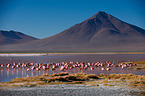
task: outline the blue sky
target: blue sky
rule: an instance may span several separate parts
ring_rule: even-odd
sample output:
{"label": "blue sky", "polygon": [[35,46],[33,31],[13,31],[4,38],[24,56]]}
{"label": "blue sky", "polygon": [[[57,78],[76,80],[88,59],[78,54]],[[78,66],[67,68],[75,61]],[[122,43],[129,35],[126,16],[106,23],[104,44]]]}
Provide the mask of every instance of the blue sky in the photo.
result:
{"label": "blue sky", "polygon": [[93,15],[97,13],[99,11],[104,11],[128,23],[135,25],[144,29],[145,29],[145,0],[0,0],[0,30],[13,30],[21,32],[28,35],[33,36],[37,38],[44,38],[49,37],[61,32],[66,29],[89,18]]}

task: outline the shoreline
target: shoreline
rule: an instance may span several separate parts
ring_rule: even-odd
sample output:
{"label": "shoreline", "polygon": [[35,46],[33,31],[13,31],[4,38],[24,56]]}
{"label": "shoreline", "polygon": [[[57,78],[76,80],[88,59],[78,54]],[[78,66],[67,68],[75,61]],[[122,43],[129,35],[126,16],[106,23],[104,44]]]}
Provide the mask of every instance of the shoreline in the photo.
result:
{"label": "shoreline", "polygon": [[56,74],[56,73],[51,75],[45,74],[40,76],[28,77],[17,78],[10,80],[12,81],[6,82],[0,82],[0,89],[10,88],[25,87],[29,88],[38,87],[44,87],[50,85],[82,85],[86,86],[85,85],[97,87],[101,87],[103,86],[119,88],[127,89],[140,90],[140,91],[144,90],[145,86],[145,75],[141,75],[127,74],[112,74],[106,75],[102,73],[103,74],[98,75],[92,74],[78,73],[70,74],[66,72],[61,72]]}
{"label": "shoreline", "polygon": [[83,54],[81,55],[86,54],[90,55],[93,54],[103,54],[101,55],[106,54],[145,54],[145,52],[98,52],[94,53],[0,53],[0,57],[4,57],[15,56],[43,56],[56,55],[72,55]]}
{"label": "shoreline", "polygon": [[13,96],[21,96],[25,95],[30,96],[49,96],[71,96],[97,96],[134,96],[138,95],[143,96],[145,95],[145,91],[144,90],[145,86],[144,85],[145,75],[124,74],[114,74],[106,75],[102,74],[98,75],[80,73],[74,74],[70,74],[63,72],[64,73],[60,73],[51,75],[45,75],[32,77],[16,78],[9,82],[0,82],[0,92],[2,95],[3,96],[8,96],[11,94],[13,94]]}

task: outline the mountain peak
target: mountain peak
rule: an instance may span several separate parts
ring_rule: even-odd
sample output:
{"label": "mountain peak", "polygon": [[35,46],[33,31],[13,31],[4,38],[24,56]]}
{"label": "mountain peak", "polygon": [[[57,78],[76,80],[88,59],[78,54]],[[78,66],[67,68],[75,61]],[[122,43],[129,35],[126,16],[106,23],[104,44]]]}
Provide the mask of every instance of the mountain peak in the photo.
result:
{"label": "mountain peak", "polygon": [[100,11],[98,12],[89,19],[93,19],[95,18],[99,17],[98,18],[102,17],[106,17],[105,18],[109,16],[111,14],[107,14],[107,13],[103,11]]}
{"label": "mountain peak", "polygon": [[102,11],[98,11],[97,14],[108,14],[106,12]]}
{"label": "mountain peak", "polygon": [[[32,42],[30,42],[19,44],[14,45],[16,46],[11,45],[5,46],[0,47],[0,52],[4,51],[7,52],[19,52],[17,51],[22,52],[20,51],[27,52],[91,52],[106,51],[145,51],[145,30],[135,26],[122,21],[115,17],[102,11],[98,11],[95,15],[79,24],[75,25],[72,27],[54,36],[50,37],[40,40],[36,40]],[[14,39],[11,40],[11,41],[16,39],[13,35]],[[9,35],[4,36],[8,38]],[[16,41],[20,41],[22,39],[20,39]],[[29,40],[25,38],[24,40]]]}

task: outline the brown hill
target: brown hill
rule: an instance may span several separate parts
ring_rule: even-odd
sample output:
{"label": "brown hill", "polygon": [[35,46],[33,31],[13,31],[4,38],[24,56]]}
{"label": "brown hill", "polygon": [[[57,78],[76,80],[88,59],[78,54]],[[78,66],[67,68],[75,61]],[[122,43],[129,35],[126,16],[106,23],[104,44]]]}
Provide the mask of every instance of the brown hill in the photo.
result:
{"label": "brown hill", "polygon": [[62,32],[51,37],[46,38],[32,42],[23,44],[16,44],[15,46],[8,46],[12,49],[7,48],[6,50],[6,46],[0,47],[1,49],[5,49],[5,50],[2,51],[17,51],[32,52],[88,52],[107,51],[145,51],[145,30],[138,27],[124,22],[116,18],[111,15],[104,12],[99,12],[90,18]]}
{"label": "brown hill", "polygon": [[24,34],[20,32],[16,32],[11,30],[12,31],[4,31],[0,30],[0,45],[14,44],[22,43],[27,42],[34,41],[32,40],[36,40],[38,39]]}

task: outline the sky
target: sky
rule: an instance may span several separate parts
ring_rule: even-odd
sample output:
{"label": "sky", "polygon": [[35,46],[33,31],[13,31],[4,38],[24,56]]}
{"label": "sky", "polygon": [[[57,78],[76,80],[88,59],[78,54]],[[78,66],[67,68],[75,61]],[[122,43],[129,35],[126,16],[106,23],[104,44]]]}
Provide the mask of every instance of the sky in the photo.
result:
{"label": "sky", "polygon": [[40,39],[52,36],[65,30],[71,27],[76,24],[80,23],[85,20],[89,18],[95,14],[99,11],[103,11],[116,17],[117,18],[130,24],[132,24],[144,29],[145,29],[145,0],[0,0],[0,30],[4,30],[7,31],[12,30],[20,32]]}

